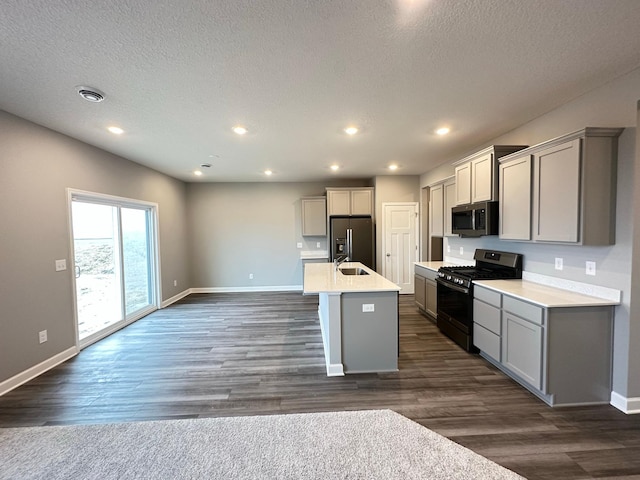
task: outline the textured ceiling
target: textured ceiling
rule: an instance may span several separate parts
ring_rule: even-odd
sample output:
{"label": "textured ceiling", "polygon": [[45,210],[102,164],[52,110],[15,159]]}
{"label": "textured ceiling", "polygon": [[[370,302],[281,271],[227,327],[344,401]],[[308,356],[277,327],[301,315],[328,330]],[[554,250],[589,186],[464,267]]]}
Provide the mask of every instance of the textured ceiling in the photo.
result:
{"label": "textured ceiling", "polygon": [[[398,174],[421,174],[452,156],[464,153],[564,103],[640,66],[640,0],[317,0],[192,1],[149,0],[1,0],[0,13],[0,108],[29,120],[186,181],[263,181],[266,167],[275,172],[269,181],[309,181],[334,177],[363,178],[386,174],[389,163],[399,164]],[[96,105],[85,101],[75,92],[78,85],[93,86],[106,94],[106,100]],[[202,162],[212,165],[199,180],[191,174]],[[352,123],[362,128],[360,133],[350,138],[342,129]],[[250,132],[241,138],[230,130],[236,124],[246,125]],[[450,135],[440,138],[432,132],[442,124],[451,127]],[[117,124],[126,131],[119,137],[106,131],[106,126]],[[337,174],[328,169],[333,162],[343,167]]]}

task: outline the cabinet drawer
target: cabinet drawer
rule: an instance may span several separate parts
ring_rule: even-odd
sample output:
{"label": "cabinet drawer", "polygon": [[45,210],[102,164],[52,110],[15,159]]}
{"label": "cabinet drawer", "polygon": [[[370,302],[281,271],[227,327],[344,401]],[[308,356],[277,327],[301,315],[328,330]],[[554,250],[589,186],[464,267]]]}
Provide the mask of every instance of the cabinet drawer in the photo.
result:
{"label": "cabinet drawer", "polygon": [[501,299],[502,295],[500,293],[484,288],[480,286],[474,286],[474,297],[484,302],[499,308],[501,307]]}
{"label": "cabinet drawer", "polygon": [[474,323],[481,325],[485,328],[497,335],[501,335],[501,313],[500,309],[474,298],[473,307],[473,317]]}
{"label": "cabinet drawer", "polygon": [[473,344],[477,347],[484,353],[499,362],[501,361],[500,354],[501,349],[500,342],[501,340],[499,336],[491,332],[475,322],[474,327],[474,337]]}
{"label": "cabinet drawer", "polygon": [[543,308],[511,297],[505,295],[503,298],[503,310],[507,311],[527,320],[539,325],[543,324]]}

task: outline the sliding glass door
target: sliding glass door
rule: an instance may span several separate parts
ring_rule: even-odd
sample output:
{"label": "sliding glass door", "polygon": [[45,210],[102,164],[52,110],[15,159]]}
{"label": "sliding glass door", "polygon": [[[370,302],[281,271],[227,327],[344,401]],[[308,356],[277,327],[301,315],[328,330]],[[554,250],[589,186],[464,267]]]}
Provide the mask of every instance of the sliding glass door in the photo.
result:
{"label": "sliding glass door", "polygon": [[157,308],[157,290],[155,225],[156,211],[155,205],[82,192],[71,194],[71,217],[75,274],[75,290],[79,347],[86,346],[141,317]]}

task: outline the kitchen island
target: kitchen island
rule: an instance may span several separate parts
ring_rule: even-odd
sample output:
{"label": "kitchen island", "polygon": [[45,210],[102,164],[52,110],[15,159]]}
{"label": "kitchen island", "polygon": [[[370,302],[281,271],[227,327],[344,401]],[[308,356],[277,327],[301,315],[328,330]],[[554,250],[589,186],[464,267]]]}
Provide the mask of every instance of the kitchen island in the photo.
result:
{"label": "kitchen island", "polygon": [[350,373],[381,372],[397,371],[398,343],[398,294],[400,287],[360,263],[354,262],[344,262],[337,269],[333,263],[314,263],[305,265],[303,294],[308,295],[317,294],[319,298],[318,313],[322,332],[327,372],[327,376],[338,376]]}

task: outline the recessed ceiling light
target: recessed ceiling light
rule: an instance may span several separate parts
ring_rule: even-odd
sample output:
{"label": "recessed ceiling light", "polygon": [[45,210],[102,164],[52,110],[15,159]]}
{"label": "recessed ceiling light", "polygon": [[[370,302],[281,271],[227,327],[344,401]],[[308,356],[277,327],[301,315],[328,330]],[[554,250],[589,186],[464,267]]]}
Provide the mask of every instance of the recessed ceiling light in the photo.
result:
{"label": "recessed ceiling light", "polygon": [[78,86],[76,89],[79,95],[86,100],[94,103],[98,103],[104,100],[104,94],[95,88],[82,86]]}
{"label": "recessed ceiling light", "polygon": [[334,164],[330,166],[330,168],[332,171],[336,171],[340,169],[339,165]]}
{"label": "recessed ceiling light", "polygon": [[264,171],[264,174],[268,176],[270,176],[274,173],[270,170],[268,169]]}
{"label": "recessed ceiling light", "polygon": [[107,129],[112,133],[117,135],[121,135],[125,131],[121,128],[116,126],[111,126]]}
{"label": "recessed ceiling light", "polygon": [[202,176],[203,174],[203,172],[199,170],[196,170],[192,173],[196,176]]}
{"label": "recessed ceiling light", "polygon": [[346,133],[349,135],[354,135],[359,131],[357,127],[353,126],[351,126],[344,129],[345,133]]}
{"label": "recessed ceiling light", "polygon": [[244,127],[239,125],[234,127],[233,126],[233,130],[236,134],[240,135],[243,135],[247,133],[249,131]]}
{"label": "recessed ceiling light", "polygon": [[449,133],[450,131],[451,130],[447,127],[443,127],[436,130],[435,133],[439,135],[445,135]]}
{"label": "recessed ceiling light", "polygon": [[398,169],[398,165],[394,164],[392,164],[388,166],[388,169],[392,171],[394,171]]}

